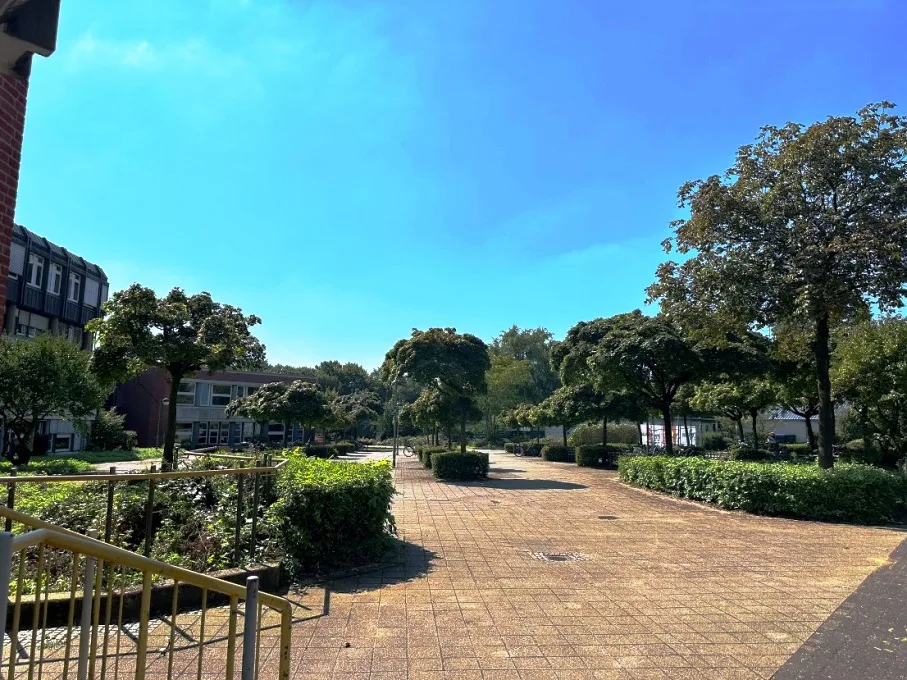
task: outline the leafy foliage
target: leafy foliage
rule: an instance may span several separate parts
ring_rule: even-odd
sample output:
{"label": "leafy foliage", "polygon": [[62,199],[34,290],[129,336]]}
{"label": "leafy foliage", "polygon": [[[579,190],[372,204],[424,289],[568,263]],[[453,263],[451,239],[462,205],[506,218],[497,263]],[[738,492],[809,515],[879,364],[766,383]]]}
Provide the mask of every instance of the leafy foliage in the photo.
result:
{"label": "leafy foliage", "polygon": [[570,447],[562,445],[546,445],[541,450],[541,455],[543,460],[555,462],[568,462],[571,457],[572,450]]}
{"label": "leafy foliage", "polygon": [[230,368],[257,368],[263,364],[265,348],[249,330],[260,322],[259,317],[243,315],[239,308],[215,302],[207,292],[189,296],[177,287],[160,299],[152,289],[134,283],[127,290],[116,292],[104,305],[104,316],[91,321],[86,328],[96,334],[98,344],[93,357],[95,369],[104,378],[118,381],[127,379],[150,367],[158,368],[168,374],[171,381],[168,410],[168,423],[163,454],[164,466],[172,466],[176,427],[177,393],[181,379],[204,369],[214,371]]}
{"label": "leafy foliage", "polygon": [[94,451],[128,450],[133,448],[135,442],[125,430],[125,415],[118,414],[115,408],[108,409],[100,411],[91,428],[90,449]]}
{"label": "leafy foliage", "polygon": [[[551,353],[556,344],[550,331],[544,328],[521,329],[514,325],[494,339],[489,347],[493,367],[495,358],[507,359],[528,367],[528,382],[520,382],[520,398],[517,402],[524,401],[537,404],[551,394],[560,384],[559,376],[551,365]],[[500,406],[497,411],[504,410],[510,406]]]}
{"label": "leafy foliage", "polygon": [[286,440],[290,426],[296,424],[318,426],[334,418],[324,394],[317,386],[307,381],[298,380],[290,383],[280,382],[267,383],[252,394],[235,399],[226,406],[227,417],[240,416],[260,422],[278,422],[284,424],[284,435]]}
{"label": "leafy foliage", "polygon": [[277,500],[266,513],[266,523],[277,544],[283,547],[291,574],[338,564],[360,563],[379,556],[390,534],[396,531],[390,505],[394,494],[390,465],[385,461],[370,463],[350,463],[329,461],[293,455],[283,468],[277,483]]}
{"label": "leafy foliage", "polygon": [[661,265],[649,293],[667,314],[710,319],[729,325],[798,328],[810,334],[819,403],[820,465],[832,466],[833,414],[829,367],[830,328],[837,322],[864,313],[870,303],[884,311],[902,307],[907,276],[902,257],[907,248],[907,120],[890,113],[892,105],[884,102],[865,107],[854,117],[832,117],[808,126],[795,123],[764,127],[754,143],[740,147],[735,164],[722,175],[685,183],[679,190],[680,206],[691,210],[689,218],[674,221],[675,239],[664,242],[666,249],[694,255],[680,264],[671,261]]}
{"label": "leafy foliage", "polygon": [[610,447],[599,444],[585,445],[577,447],[575,455],[575,461],[578,467],[607,467],[611,460],[614,449]]}
{"label": "leafy foliage", "polygon": [[907,501],[907,479],[874,467],[854,464],[839,464],[834,470],[824,470],[814,465],[712,461],[696,457],[682,458],[633,456],[620,458],[618,467],[620,480],[634,485],[670,493],[675,496],[714,503],[725,509],[821,521],[841,521],[868,524],[884,523],[902,511]]}
{"label": "leafy foliage", "polygon": [[15,446],[8,447],[6,455],[21,463],[27,463],[31,456],[39,422],[52,415],[65,417],[87,431],[86,422],[102,405],[109,391],[108,386],[97,379],[90,368],[90,355],[65,338],[50,334],[41,334],[32,341],[24,341],[6,336],[0,337],[0,405],[6,428],[15,438]]}
{"label": "leafy foliage", "polygon": [[487,453],[471,451],[459,452],[437,452],[431,455],[431,466],[435,477],[440,480],[473,480],[487,477],[489,466],[489,458]]}

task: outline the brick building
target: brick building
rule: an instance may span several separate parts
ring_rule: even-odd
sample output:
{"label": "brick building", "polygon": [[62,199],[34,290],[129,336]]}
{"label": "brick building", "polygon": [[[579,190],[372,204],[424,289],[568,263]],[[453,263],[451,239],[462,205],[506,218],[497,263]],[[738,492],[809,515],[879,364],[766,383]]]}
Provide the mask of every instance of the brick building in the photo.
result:
{"label": "brick building", "polygon": [[11,246],[13,234],[29,80],[33,55],[49,56],[55,50],[60,0],[0,0],[0,317],[5,316]]}
{"label": "brick building", "polygon": [[[212,373],[200,372],[181,381],[177,401],[177,423],[176,442],[187,448],[194,448],[218,445],[234,445],[266,433],[273,441],[282,441],[284,425],[275,423],[267,425],[267,432],[262,432],[260,424],[244,418],[226,416],[225,408],[232,399],[254,393],[262,384],[297,380],[316,381],[312,376],[288,375],[259,372],[231,371],[219,371]],[[126,427],[137,432],[139,447],[162,446],[167,427],[168,417],[167,401],[170,391],[170,378],[158,369],[149,369],[137,377],[117,387],[108,404],[126,416]],[[301,427],[294,426],[288,434],[289,441],[297,441],[302,438]]]}

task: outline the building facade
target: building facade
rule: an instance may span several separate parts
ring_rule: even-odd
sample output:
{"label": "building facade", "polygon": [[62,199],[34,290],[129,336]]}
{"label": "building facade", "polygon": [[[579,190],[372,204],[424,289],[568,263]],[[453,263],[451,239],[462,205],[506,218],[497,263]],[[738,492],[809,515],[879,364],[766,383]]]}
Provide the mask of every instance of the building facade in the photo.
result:
{"label": "building facade", "polygon": [[[232,446],[265,434],[276,442],[284,440],[284,428],[282,424],[268,424],[266,433],[260,424],[244,418],[226,416],[225,409],[232,399],[253,394],[263,384],[299,380],[315,381],[314,377],[275,374],[262,372],[222,371],[210,373],[202,372],[181,381],[177,398],[176,427],[176,442],[186,448],[201,448],[213,446]],[[109,404],[126,417],[126,427],[137,432],[139,447],[162,446],[167,432],[170,377],[156,369],[149,369],[136,378],[118,386]],[[289,441],[299,441],[303,435],[301,427],[294,426],[288,434]]]}
{"label": "building facade", "polygon": [[13,237],[28,89],[33,55],[49,56],[55,51],[60,0],[18,0],[14,2],[0,2],[0,316],[4,315],[6,306],[8,274]]}
{"label": "building facade", "polygon": [[[101,306],[108,296],[108,279],[101,268],[18,225],[14,225],[6,281],[6,301],[2,333],[27,341],[42,333],[52,333],[66,337],[84,349],[90,349],[92,345],[91,335],[85,331],[85,323],[101,315]],[[66,452],[84,450],[85,439],[72,422],[61,418],[51,417],[39,423],[36,452]]]}

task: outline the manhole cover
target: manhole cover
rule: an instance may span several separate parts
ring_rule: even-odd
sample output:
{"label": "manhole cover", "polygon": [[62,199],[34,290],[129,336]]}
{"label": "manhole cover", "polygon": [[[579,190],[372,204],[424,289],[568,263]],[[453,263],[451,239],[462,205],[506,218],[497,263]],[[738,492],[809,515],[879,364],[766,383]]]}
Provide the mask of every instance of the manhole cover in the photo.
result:
{"label": "manhole cover", "polygon": [[617,516],[609,515],[602,515],[597,517],[599,518],[597,519],[604,520],[615,520],[619,518]]}
{"label": "manhole cover", "polygon": [[533,552],[529,554],[535,559],[547,562],[568,562],[580,560],[584,556],[574,553],[555,553]]}

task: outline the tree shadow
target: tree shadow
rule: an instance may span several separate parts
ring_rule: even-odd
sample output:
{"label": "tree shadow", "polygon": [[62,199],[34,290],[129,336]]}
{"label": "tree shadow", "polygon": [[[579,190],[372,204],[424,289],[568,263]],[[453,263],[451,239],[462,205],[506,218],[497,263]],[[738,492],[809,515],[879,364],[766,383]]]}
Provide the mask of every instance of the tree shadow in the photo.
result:
{"label": "tree shadow", "polygon": [[522,473],[527,472],[522,469],[500,468],[491,468],[490,471],[492,473],[499,473],[503,474],[514,473]]}
{"label": "tree shadow", "polygon": [[318,583],[327,590],[340,593],[349,593],[366,591],[406,582],[422,577],[430,572],[437,553],[417,544],[397,538],[392,538],[389,549],[381,559],[372,563],[356,567],[329,572],[318,579]]}
{"label": "tree shadow", "polygon": [[506,490],[575,490],[588,488],[586,485],[575,483],[554,480],[517,478],[513,479],[489,478],[485,480],[473,482],[460,482],[467,485]]}

